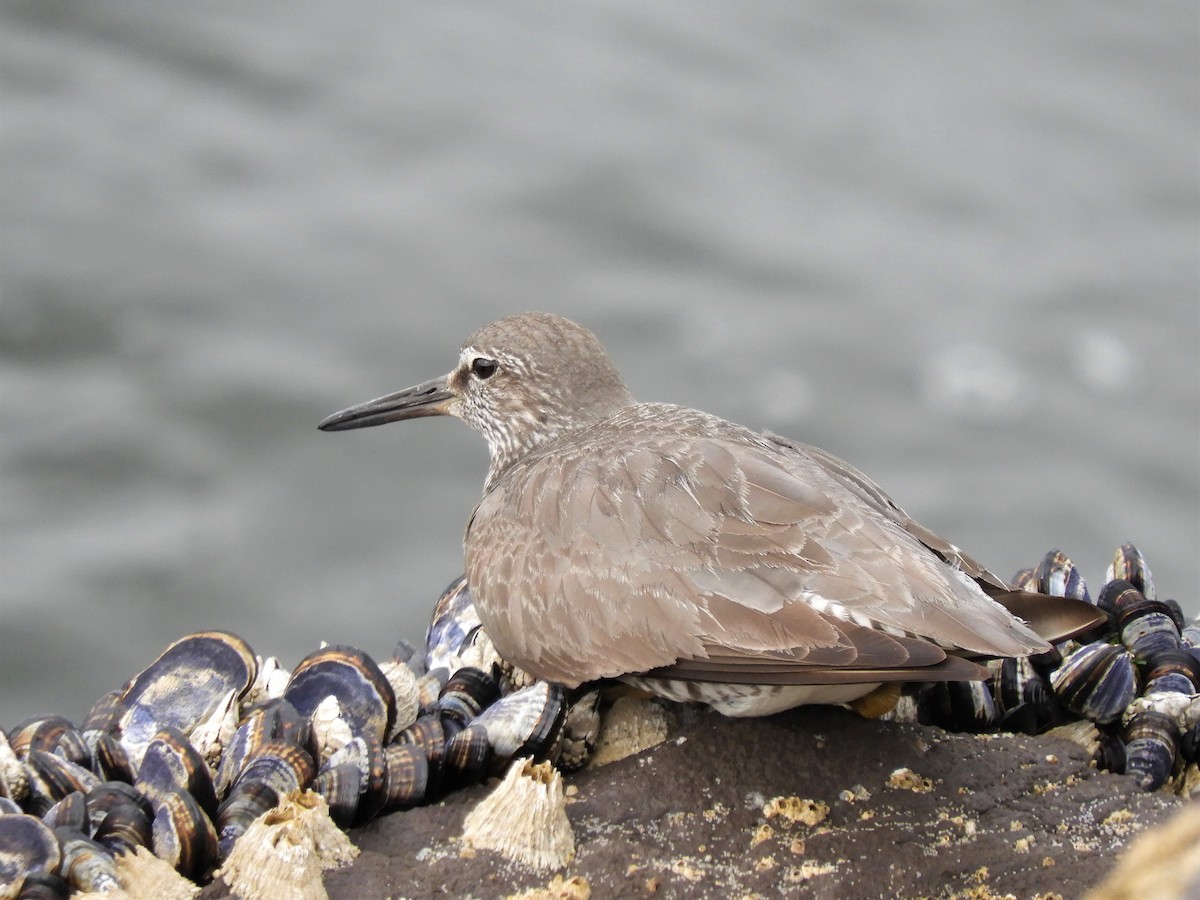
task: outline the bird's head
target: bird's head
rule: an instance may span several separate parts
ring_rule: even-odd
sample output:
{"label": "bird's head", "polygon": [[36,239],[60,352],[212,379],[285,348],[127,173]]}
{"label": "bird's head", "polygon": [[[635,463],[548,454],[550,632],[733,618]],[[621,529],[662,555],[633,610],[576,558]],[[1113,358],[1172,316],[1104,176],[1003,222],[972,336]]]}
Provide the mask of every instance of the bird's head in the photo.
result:
{"label": "bird's head", "polygon": [[341,411],[324,420],[318,428],[325,431],[346,430],[419,417],[443,415],[458,417],[483,435],[488,444],[491,460],[490,481],[520,458],[552,438],[610,416],[634,400],[595,334],[564,317],[542,313],[526,313],[495,321],[470,335],[461,349],[457,366],[446,375]]}

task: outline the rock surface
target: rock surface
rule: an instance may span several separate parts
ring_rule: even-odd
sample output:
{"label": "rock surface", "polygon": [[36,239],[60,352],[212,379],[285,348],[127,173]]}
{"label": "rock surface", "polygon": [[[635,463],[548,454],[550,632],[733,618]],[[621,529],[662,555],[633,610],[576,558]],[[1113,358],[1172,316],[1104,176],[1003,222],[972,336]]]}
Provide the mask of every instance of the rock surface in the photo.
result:
{"label": "rock surface", "polygon": [[[463,819],[495,784],[460,790],[438,804],[388,815],[349,833],[363,853],[351,866],[324,875],[331,898],[498,898],[548,888],[556,876],[558,892],[540,896],[578,896],[584,881],[595,896],[818,896],[866,898],[1082,896],[1114,867],[1123,848],[1140,830],[1168,820],[1185,802],[1167,793],[1141,793],[1130,779],[1093,770],[1077,745],[1050,737],[952,735],[937,728],[866,720],[842,708],[808,707],[763,719],[730,720],[715,714],[696,714],[663,744],[605,767],[585,770],[568,778],[568,813],[576,838],[576,859],[557,876],[523,869],[489,851],[469,849],[461,841]],[[201,895],[213,898],[227,893],[217,881]]]}
{"label": "rock surface", "polygon": [[[812,897],[991,897],[1080,896],[1110,871],[1124,846],[1143,828],[1167,820],[1185,802],[1166,793],[1144,794],[1130,779],[1095,771],[1076,745],[1048,737],[958,735],[918,725],[868,721],[840,708],[809,707],[763,719],[731,720],[715,714],[695,714],[663,744],[632,757],[568,777],[568,815],[576,835],[577,852],[557,886],[582,878],[597,897],[791,896]],[[503,897],[549,886],[553,876],[521,869],[489,851],[468,849],[460,841],[464,817],[492,786],[481,786],[451,794],[443,803],[389,815],[350,833],[363,853],[350,867],[326,873],[325,884],[332,898],[431,897]],[[202,896],[222,896],[219,881]]]}

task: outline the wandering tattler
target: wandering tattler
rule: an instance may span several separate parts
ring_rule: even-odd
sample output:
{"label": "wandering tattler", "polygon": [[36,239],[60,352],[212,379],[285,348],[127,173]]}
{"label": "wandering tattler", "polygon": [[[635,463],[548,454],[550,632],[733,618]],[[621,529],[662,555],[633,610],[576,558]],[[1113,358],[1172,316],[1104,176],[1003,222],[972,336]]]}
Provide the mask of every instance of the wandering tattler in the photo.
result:
{"label": "wandering tattler", "polygon": [[689,408],[636,401],[592,332],[560,316],[530,312],[493,322],[468,337],[450,374],[342,411],[321,422],[322,431],[352,429],[423,416],[453,415],[483,434],[491,453],[487,482],[465,534],[466,573],[480,617],[501,657],[538,677],[570,686],[616,676],[674,700],[701,700],[730,715],[764,715],[804,703],[841,703],[903,681],[978,680],[988,671],[966,657],[1020,656],[1048,651],[1047,643],[1096,623],[1100,615],[1089,605],[1016,592],[957,548],[912,520],[874,483],[850,465],[816,448],[755,431]]}

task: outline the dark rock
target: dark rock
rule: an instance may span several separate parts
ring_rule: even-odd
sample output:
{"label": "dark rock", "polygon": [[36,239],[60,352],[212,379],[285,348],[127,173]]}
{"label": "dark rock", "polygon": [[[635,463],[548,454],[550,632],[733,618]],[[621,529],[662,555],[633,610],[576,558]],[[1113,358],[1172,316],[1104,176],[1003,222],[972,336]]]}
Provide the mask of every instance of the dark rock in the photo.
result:
{"label": "dark rock", "polygon": [[[811,707],[763,719],[734,720],[711,714],[699,716],[662,745],[609,766],[582,771],[566,780],[576,790],[567,810],[577,838],[576,859],[561,875],[584,878],[598,897],[655,895],[661,897],[768,895],[883,897],[1012,894],[1022,898],[1054,890],[1076,897],[1101,880],[1138,830],[1169,818],[1183,801],[1163,793],[1144,794],[1130,778],[1096,771],[1075,744],[1048,737],[952,734],[933,727],[868,721],[840,708]],[[499,897],[549,884],[554,874],[525,871],[491,852],[464,848],[459,841],[464,816],[490,789],[485,785],[454,793],[443,803],[389,815],[350,832],[363,854],[352,866],[326,875],[331,898],[426,896]],[[796,797],[828,805],[828,816],[813,826],[764,815],[764,803],[776,797]],[[219,882],[203,896],[221,896]]]}

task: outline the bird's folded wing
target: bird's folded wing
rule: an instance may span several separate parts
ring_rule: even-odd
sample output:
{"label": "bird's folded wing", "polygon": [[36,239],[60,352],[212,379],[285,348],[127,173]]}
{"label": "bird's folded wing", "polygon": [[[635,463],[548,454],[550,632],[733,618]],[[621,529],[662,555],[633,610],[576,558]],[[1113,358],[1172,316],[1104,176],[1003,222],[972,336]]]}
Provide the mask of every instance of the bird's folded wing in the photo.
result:
{"label": "bird's folded wing", "polygon": [[642,674],[644,678],[742,684],[771,685],[865,684],[878,682],[963,681],[986,680],[991,674],[986,667],[957,656],[946,656],[941,662],[929,666],[894,668],[803,665],[773,665],[767,660],[745,658],[722,664],[711,664],[711,660],[681,660],[672,665],[658,668]]}
{"label": "bird's folded wing", "polygon": [[728,439],[639,435],[595,449],[577,441],[569,452],[531,457],[494,486],[477,507],[466,538],[468,578],[481,602],[480,611],[502,654],[539,672],[555,671],[577,681],[673,666],[721,665],[730,679],[742,669],[768,675],[761,660],[770,660],[777,681],[786,671],[825,668],[884,670],[924,669],[946,663],[946,651],[1012,656],[1044,649],[1040,641],[892,519],[807,456],[768,444]]}
{"label": "bird's folded wing", "polygon": [[972,578],[1000,589],[1009,588],[1005,582],[955,545],[914,520],[878,485],[862,472],[843,460],[818,448],[775,435],[768,435],[769,439],[794,453],[807,455],[829,475],[869,505],[904,529],[917,540],[934,552],[949,564],[959,569]]}
{"label": "bird's folded wing", "polygon": [[1105,615],[1089,603],[1069,598],[1012,590],[1004,581],[953,544],[914,520],[877,485],[861,472],[842,460],[817,448],[773,436],[769,438],[799,454],[807,454],[831,476],[902,528],[946,562],[975,580],[986,594],[1027,625],[1044,641],[1055,643],[1089,630],[1105,621]]}

